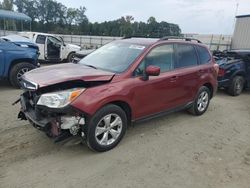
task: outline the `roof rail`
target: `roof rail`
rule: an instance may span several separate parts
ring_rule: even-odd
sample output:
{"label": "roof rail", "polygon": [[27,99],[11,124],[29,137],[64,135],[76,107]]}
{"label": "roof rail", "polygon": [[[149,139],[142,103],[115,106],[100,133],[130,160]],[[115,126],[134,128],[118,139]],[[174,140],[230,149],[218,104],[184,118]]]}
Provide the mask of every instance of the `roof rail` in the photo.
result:
{"label": "roof rail", "polygon": [[189,42],[193,41],[196,41],[198,43],[202,43],[200,40],[192,38],[179,37],[169,36],[165,36],[167,37],[163,37],[158,41],[169,40],[174,40],[175,39],[180,40],[191,41]]}

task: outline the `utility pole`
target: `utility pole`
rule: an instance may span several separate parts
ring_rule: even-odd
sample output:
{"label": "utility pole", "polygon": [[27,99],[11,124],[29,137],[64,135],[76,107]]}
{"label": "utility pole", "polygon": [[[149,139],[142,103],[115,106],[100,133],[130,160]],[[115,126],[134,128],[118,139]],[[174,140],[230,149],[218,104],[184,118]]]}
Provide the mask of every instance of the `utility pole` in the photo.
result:
{"label": "utility pole", "polygon": [[236,17],[238,13],[239,4],[239,0],[236,0],[236,7],[235,11],[234,20],[233,29],[235,27],[236,21]]}

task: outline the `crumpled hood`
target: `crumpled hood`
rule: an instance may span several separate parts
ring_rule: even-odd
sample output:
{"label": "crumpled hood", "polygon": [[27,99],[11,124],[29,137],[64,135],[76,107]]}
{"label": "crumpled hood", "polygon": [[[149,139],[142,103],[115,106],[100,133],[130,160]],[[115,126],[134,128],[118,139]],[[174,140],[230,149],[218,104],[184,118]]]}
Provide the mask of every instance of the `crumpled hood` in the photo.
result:
{"label": "crumpled hood", "polygon": [[110,81],[113,77],[115,74],[111,72],[107,72],[99,69],[96,69],[79,64],[67,63],[68,64],[63,64],[48,66],[43,67],[35,69],[26,73],[23,75],[23,79],[28,81],[34,83],[38,84],[38,87],[42,87],[59,83],[76,80],[89,81]]}

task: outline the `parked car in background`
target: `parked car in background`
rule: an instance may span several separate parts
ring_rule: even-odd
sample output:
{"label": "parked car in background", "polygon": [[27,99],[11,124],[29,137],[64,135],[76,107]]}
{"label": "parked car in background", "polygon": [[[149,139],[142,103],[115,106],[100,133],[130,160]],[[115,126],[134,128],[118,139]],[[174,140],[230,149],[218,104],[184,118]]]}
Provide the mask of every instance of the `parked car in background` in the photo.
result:
{"label": "parked car in background", "polygon": [[219,66],[218,83],[219,88],[224,88],[229,94],[233,96],[237,96],[240,95],[244,88],[245,89],[250,88],[250,50],[230,50],[232,51],[218,52],[214,52],[214,55]]}
{"label": "parked car in background", "polygon": [[77,52],[74,54],[72,62],[77,63],[78,62],[85,57],[97,49],[84,49],[82,50],[81,50]]}
{"label": "parked car in background", "polygon": [[21,104],[21,110],[18,117],[23,120],[29,120],[33,126],[45,132],[48,136],[60,141],[69,136],[80,136],[85,138],[89,147],[96,151],[106,151],[112,149],[120,142],[126,131],[127,127],[130,123],[151,118],[164,114],[180,110],[186,109],[194,115],[202,115],[207,110],[210,100],[214,95],[217,89],[217,76],[218,66],[214,61],[212,56],[206,46],[199,42],[192,42],[192,39],[180,39],[170,40],[170,38],[155,39],[135,38],[131,38],[112,42],[96,50],[84,58],[78,64],[65,64],[49,66],[40,68],[27,73],[22,78],[22,85],[24,92],[21,96],[20,100]]}
{"label": "parked car in background", "polygon": [[6,35],[8,36],[3,36],[1,37],[3,40],[11,42],[21,47],[27,47],[37,49],[35,50],[39,51],[38,45],[36,44],[31,40],[25,37],[23,37],[19,35]]}
{"label": "parked car in background", "polygon": [[22,45],[4,40],[0,38],[0,79],[8,79],[13,86],[16,87],[20,87],[20,83],[21,77],[22,75],[30,70],[35,68],[39,66],[37,60],[39,53],[38,54],[38,49],[33,46],[26,45],[22,44]]}
{"label": "parked car in background", "polygon": [[81,49],[81,47],[76,45],[72,44],[65,43],[62,37],[59,37],[51,34],[32,32],[19,32],[18,34],[20,35],[28,38],[38,45],[40,53],[39,58],[40,61],[58,62],[65,61],[72,62],[74,54]]}

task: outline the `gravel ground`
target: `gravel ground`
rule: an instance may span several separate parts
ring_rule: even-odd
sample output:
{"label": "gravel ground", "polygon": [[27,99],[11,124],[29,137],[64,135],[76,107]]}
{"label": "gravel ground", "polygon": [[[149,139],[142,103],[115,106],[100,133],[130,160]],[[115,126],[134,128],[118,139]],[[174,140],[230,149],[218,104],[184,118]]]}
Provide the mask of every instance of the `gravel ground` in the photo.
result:
{"label": "gravel ground", "polygon": [[67,145],[61,143],[55,144],[42,133],[32,127],[26,121],[17,121],[18,105],[11,107],[12,103],[22,91],[11,88],[8,84],[1,82],[0,87],[0,160],[0,188],[27,187],[58,187],[62,188],[91,187],[119,187],[134,188],[138,187],[189,188],[249,188],[250,182],[250,92],[245,92],[238,97],[232,97],[220,91],[211,102],[209,109],[203,116],[195,117],[185,112],[176,113],[131,126],[121,143],[113,150],[103,153],[96,153],[89,150],[85,144]]}

